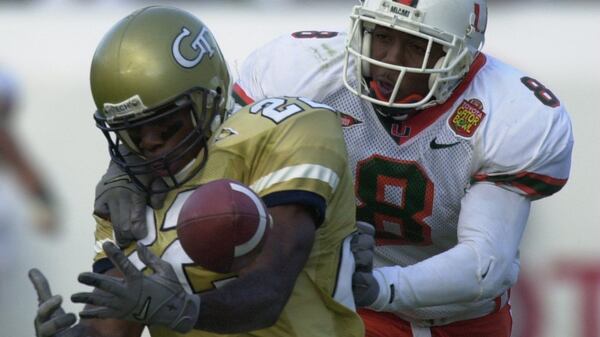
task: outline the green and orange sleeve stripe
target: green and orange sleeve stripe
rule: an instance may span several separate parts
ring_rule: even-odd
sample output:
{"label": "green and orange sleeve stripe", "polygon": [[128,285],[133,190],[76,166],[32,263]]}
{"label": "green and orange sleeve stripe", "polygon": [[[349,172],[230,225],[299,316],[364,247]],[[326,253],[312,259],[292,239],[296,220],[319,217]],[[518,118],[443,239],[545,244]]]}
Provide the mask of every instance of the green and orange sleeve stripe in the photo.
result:
{"label": "green and orange sleeve stripe", "polygon": [[233,87],[233,92],[232,94],[234,99],[236,103],[243,107],[252,103],[254,103],[254,99],[251,98],[238,83],[235,83]]}
{"label": "green and orange sleeve stripe", "polygon": [[500,185],[511,186],[517,188],[522,191],[528,196],[534,198],[540,198],[552,195],[560,190],[566,183],[568,179],[560,179],[529,172],[521,172],[516,174],[498,175],[477,174],[473,178],[473,182],[480,182],[485,181],[494,183]]}

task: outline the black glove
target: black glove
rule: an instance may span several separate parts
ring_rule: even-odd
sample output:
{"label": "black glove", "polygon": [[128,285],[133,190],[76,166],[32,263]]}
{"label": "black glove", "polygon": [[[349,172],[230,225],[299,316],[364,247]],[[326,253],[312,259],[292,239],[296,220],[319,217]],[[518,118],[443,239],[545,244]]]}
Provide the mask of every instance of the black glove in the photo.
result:
{"label": "black glove", "polygon": [[82,330],[80,326],[74,326],[77,317],[72,313],[66,314],[64,310],[61,308],[62,298],[59,294],[52,296],[47,280],[43,274],[37,269],[31,269],[28,274],[30,279],[33,284],[38,296],[38,308],[34,323],[36,333],[36,337],[79,337],[83,336]]}
{"label": "black glove", "polygon": [[350,248],[354,256],[356,267],[356,271],[361,272],[371,272],[373,267],[373,258],[375,242],[374,236],[375,234],[375,229],[371,224],[359,221],[356,224],[358,230],[351,239]]}
{"label": "black glove", "polygon": [[155,272],[150,275],[145,275],[135,267],[117,246],[110,242],[105,242],[102,247],[113,264],[124,274],[124,279],[101,274],[87,272],[80,274],[78,279],[81,283],[92,286],[101,291],[74,294],[71,298],[72,302],[90,304],[96,307],[85,308],[80,314],[80,318],[109,318],[122,319],[149,325],[161,325],[166,326],[175,331],[185,333],[191,330],[197,321],[200,305],[200,297],[186,292],[180,283],[171,265],[150,252],[146,247],[138,243],[137,248],[138,255],[143,263]]}
{"label": "black glove", "polygon": [[[115,234],[115,238],[119,246],[124,247],[128,246],[131,242],[145,238],[147,234],[146,219],[146,206],[149,202],[151,207],[158,209],[162,207],[166,193],[156,193],[151,195],[149,200],[145,191],[142,191],[118,165],[111,161],[106,172],[96,186],[94,209],[94,213],[102,218],[109,219],[113,226]],[[125,154],[126,161],[133,163],[141,161],[137,156],[125,150],[120,151]],[[162,179],[154,179],[152,183],[155,188],[159,184],[166,185]],[[149,183],[152,177],[137,177],[144,183]]]}
{"label": "black glove", "polygon": [[375,243],[374,237],[375,233],[374,227],[368,223],[359,221],[357,224],[358,230],[352,239],[350,244],[350,248],[354,256],[355,262],[355,272],[353,275],[352,286],[355,303],[358,307],[363,307],[368,306],[374,303],[379,293],[379,286],[377,280],[372,276],[373,264],[373,258]]}

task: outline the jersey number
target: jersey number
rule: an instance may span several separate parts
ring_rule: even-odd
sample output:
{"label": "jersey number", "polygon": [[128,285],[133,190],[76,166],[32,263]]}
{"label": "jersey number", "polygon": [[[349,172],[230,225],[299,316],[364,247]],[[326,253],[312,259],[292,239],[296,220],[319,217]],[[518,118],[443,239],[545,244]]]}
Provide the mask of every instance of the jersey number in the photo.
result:
{"label": "jersey number", "polygon": [[[275,123],[278,124],[290,117],[305,110],[297,104],[291,103],[286,99],[282,98],[269,98],[256,103],[250,108],[250,112],[254,114],[261,113],[261,115],[271,120]],[[332,108],[326,105],[314,102],[305,98],[299,98],[297,99],[316,109],[318,108],[330,110],[334,110]]]}
{"label": "jersey number", "polygon": [[433,184],[419,165],[414,162],[396,160],[376,155],[358,163],[357,170],[356,192],[359,202],[357,209],[357,220],[369,222],[375,226],[377,243],[381,245],[431,245],[431,229],[424,219],[432,214],[433,194]]}
{"label": "jersey number", "polygon": [[560,106],[560,102],[556,96],[547,88],[538,81],[532,78],[528,77],[522,77],[521,81],[527,88],[531,90],[540,101],[545,105],[554,108]]}
{"label": "jersey number", "polygon": [[[179,240],[175,237],[159,254],[161,259],[171,264],[176,275],[182,286],[190,293],[198,293],[220,287],[237,276],[231,274],[225,275],[216,274],[205,270],[199,270],[190,257],[184,251]],[[160,236],[166,236],[168,232],[176,231],[176,226],[177,216],[183,204],[192,191],[188,191],[179,194],[163,219],[159,230],[157,230],[156,219],[151,210],[147,210],[148,233],[146,237],[138,242],[148,247],[153,246]],[[146,267],[140,259],[136,250],[128,256],[130,260],[138,269],[142,270]]]}

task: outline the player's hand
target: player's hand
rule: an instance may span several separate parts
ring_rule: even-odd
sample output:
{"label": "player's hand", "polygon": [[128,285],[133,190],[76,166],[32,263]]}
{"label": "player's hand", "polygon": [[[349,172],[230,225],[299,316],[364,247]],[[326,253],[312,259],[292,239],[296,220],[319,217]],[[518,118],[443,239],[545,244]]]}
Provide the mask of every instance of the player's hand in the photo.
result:
{"label": "player's hand", "polygon": [[61,307],[62,297],[58,295],[52,296],[48,282],[44,275],[38,269],[31,269],[28,274],[30,279],[33,284],[38,296],[38,308],[34,323],[36,333],[36,337],[77,337],[82,336],[79,328],[73,326],[76,321],[76,316],[72,313],[66,314]]}
{"label": "player's hand", "polygon": [[[121,168],[111,160],[108,169],[96,186],[94,209],[94,213],[103,218],[111,220],[115,233],[115,238],[119,246],[124,247],[137,240],[140,240],[147,236],[146,215],[146,206],[149,202],[153,208],[157,209],[161,207],[164,201],[165,193],[160,193],[152,194],[149,199],[147,194],[139,188]],[[128,152],[124,148],[120,151],[125,154],[125,160],[131,163],[141,160],[136,156]],[[146,180],[141,177],[142,183],[147,183],[152,179],[148,176]],[[155,179],[154,184],[165,183],[160,179]]]}
{"label": "player's hand", "polygon": [[373,258],[375,242],[374,236],[375,234],[375,229],[371,224],[359,221],[356,224],[358,230],[351,239],[350,248],[353,254],[355,261],[356,271],[361,272],[371,272],[373,267]]}
{"label": "player's hand", "polygon": [[170,264],[154,255],[144,246],[138,243],[137,252],[142,262],[154,271],[150,276],[145,275],[135,267],[116,245],[107,241],[102,247],[109,258],[124,276],[124,279],[101,274],[86,272],[79,275],[78,279],[81,283],[95,287],[98,291],[74,294],[71,298],[73,302],[90,304],[96,307],[86,308],[79,314],[81,318],[111,318],[122,319],[150,325],[162,325],[181,333],[185,333],[191,330],[197,321],[200,304],[200,297],[185,292]]}
{"label": "player's hand", "polygon": [[355,303],[357,307],[368,307],[372,305],[377,299],[379,295],[380,288],[378,283],[372,273],[358,272],[354,272],[352,279],[352,287],[354,299]]}
{"label": "player's hand", "polygon": [[374,236],[376,231],[373,226],[365,222],[357,222],[358,231],[353,237],[350,244],[350,248],[354,256],[355,262],[355,271],[352,282],[353,293],[355,302],[358,307],[363,307],[368,306],[374,303],[379,293],[379,286],[377,280],[372,276],[373,264],[373,258],[375,242]]}

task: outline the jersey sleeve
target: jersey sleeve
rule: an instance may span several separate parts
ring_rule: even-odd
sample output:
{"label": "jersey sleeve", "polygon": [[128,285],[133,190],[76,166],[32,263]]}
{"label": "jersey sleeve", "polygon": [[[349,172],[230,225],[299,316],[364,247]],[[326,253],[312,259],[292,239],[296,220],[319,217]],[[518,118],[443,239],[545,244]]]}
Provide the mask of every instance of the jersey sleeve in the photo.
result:
{"label": "jersey sleeve", "polygon": [[291,96],[309,97],[319,102],[328,92],[322,88],[338,88],[342,86],[342,80],[343,62],[340,62],[344,55],[345,34],[338,32],[316,32],[314,36],[296,33],[284,35],[279,37],[251,53],[241,64],[237,70],[239,78],[233,88],[235,101],[243,106],[268,97]]}
{"label": "jersey sleeve", "polygon": [[[231,178],[243,181],[262,197],[268,207],[295,203],[304,204],[316,210],[318,215],[317,219],[322,220],[326,206],[330,204],[342,178],[349,180],[347,156],[338,114],[330,108],[305,99],[287,98],[269,98],[247,107],[234,115],[224,126],[223,130],[235,131],[236,135],[217,141],[206,168],[206,177],[212,174],[227,175]],[[224,172],[223,167],[229,168]]]}
{"label": "jersey sleeve", "polygon": [[551,107],[544,105],[533,93],[524,88],[516,98],[510,101],[501,103],[500,107],[486,124],[478,140],[478,149],[483,164],[473,177],[474,182],[490,182],[502,187],[527,196],[533,199],[542,198],[553,194],[561,189],[566,183],[569,176],[573,143],[572,127],[568,113],[563,106]]}
{"label": "jersey sleeve", "polygon": [[[272,146],[269,146],[269,150],[261,154],[261,160],[263,164],[254,174],[255,179],[252,185],[259,194],[267,195],[288,190],[305,191],[317,194],[328,201],[334,193],[342,176],[347,168],[347,164],[343,139],[336,114],[327,110],[314,110],[300,115],[283,127],[277,128],[272,137]],[[278,158],[271,161],[267,158]]]}

